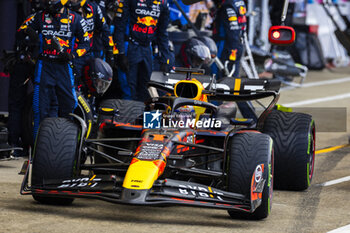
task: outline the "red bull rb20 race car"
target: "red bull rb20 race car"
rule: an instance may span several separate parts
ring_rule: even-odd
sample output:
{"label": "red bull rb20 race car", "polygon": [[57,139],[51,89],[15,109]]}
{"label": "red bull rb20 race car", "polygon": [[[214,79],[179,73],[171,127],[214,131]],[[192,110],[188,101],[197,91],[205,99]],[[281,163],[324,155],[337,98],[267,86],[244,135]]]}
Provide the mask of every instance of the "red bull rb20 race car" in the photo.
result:
{"label": "red bull rb20 race car", "polygon": [[[304,190],[309,187],[313,175],[315,144],[315,126],[311,116],[306,114],[280,111],[276,105],[279,95],[280,82],[275,80],[223,79],[217,82],[213,77],[197,74],[199,70],[179,70],[183,73],[172,73],[167,75],[154,71],[149,86],[167,94],[152,97],[146,104],[128,100],[107,100],[102,103],[99,112],[99,125],[97,133],[89,133],[82,117],[72,115],[72,119],[56,118],[47,118],[41,123],[36,142],[33,157],[29,159],[28,168],[21,189],[22,194],[32,195],[38,202],[46,204],[70,204],[77,197],[95,198],[119,204],[162,206],[167,205],[180,205],[213,208],[227,210],[230,216],[257,219],[266,218],[270,213],[274,187],[287,190]],[[264,98],[273,99],[257,119],[238,119],[236,103],[258,100]]]}

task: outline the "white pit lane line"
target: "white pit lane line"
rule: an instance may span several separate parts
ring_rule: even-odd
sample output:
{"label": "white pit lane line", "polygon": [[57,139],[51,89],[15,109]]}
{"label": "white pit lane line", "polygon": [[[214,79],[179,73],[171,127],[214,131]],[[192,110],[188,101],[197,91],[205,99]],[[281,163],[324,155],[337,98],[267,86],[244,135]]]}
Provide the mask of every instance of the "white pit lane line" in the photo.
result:
{"label": "white pit lane line", "polygon": [[302,101],[295,102],[284,104],[282,104],[283,106],[288,107],[294,107],[301,106],[305,105],[318,103],[337,100],[343,99],[350,98],[350,93],[345,93],[347,94],[343,94],[332,96],[326,97],[313,99]]}
{"label": "white pit lane line", "polygon": [[[350,82],[350,77],[346,77],[344,78],[334,79],[330,80],[320,81],[315,82],[305,83],[301,85],[301,88],[313,87],[317,86],[321,86],[335,84],[347,82]],[[292,89],[296,89],[298,87],[294,87],[289,86],[281,88],[281,91],[292,90]]]}
{"label": "white pit lane line", "polygon": [[347,226],[344,226],[340,228],[327,232],[328,233],[349,233],[350,231],[350,225],[345,225]]}
{"label": "white pit lane line", "polygon": [[348,177],[345,177],[329,181],[328,181],[317,185],[320,186],[329,186],[345,182],[350,181],[350,176],[346,176]]}

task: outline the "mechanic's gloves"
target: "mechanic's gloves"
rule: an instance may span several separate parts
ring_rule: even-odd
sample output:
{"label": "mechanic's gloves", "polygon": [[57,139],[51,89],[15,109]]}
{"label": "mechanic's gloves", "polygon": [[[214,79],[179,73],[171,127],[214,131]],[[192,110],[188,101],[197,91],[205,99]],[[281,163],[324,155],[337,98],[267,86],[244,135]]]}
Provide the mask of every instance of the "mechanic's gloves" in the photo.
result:
{"label": "mechanic's gloves", "polygon": [[129,63],[127,57],[126,58],[125,54],[118,54],[117,57],[117,66],[125,73],[127,73],[129,70]]}
{"label": "mechanic's gloves", "polygon": [[165,63],[161,63],[160,66],[160,71],[162,71],[164,73],[169,73],[168,65]]}
{"label": "mechanic's gloves", "polygon": [[108,64],[113,68],[115,64],[115,60],[114,58],[113,51],[107,51],[106,54],[106,59],[105,59]]}
{"label": "mechanic's gloves", "polygon": [[62,60],[65,61],[69,62],[73,60],[74,58],[74,57],[71,53],[63,52],[64,53],[60,53],[59,55]]}
{"label": "mechanic's gloves", "polygon": [[39,35],[37,33],[33,28],[29,27],[25,30],[25,32],[28,36],[31,42],[35,44],[38,43],[39,43],[40,39],[39,40]]}

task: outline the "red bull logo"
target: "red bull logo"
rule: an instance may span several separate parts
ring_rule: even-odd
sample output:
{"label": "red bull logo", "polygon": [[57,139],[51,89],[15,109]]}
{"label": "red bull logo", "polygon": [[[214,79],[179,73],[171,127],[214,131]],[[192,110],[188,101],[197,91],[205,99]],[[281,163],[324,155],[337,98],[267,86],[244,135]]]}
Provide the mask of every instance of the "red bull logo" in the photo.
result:
{"label": "red bull logo", "polygon": [[229,56],[229,60],[232,61],[236,61],[236,59],[237,49],[233,50],[231,50],[231,55]]}
{"label": "red bull logo", "polygon": [[76,52],[80,58],[82,56],[85,54],[86,54],[87,50],[86,52],[86,49],[77,49]]}
{"label": "red bull logo", "polygon": [[51,39],[47,39],[45,38],[47,44],[50,45],[52,44],[52,40]]}
{"label": "red bull logo", "polygon": [[143,28],[138,25],[139,24],[134,24],[133,29],[133,31],[144,33],[151,34],[155,33],[156,29],[157,28],[149,27],[145,27]]}
{"label": "red bull logo", "polygon": [[142,18],[138,17],[137,22],[137,24],[143,24],[147,26],[156,26],[158,22],[159,21],[150,16],[147,16]]}
{"label": "red bull logo", "polygon": [[114,44],[112,36],[109,36],[109,46],[114,46]]}
{"label": "red bull logo", "polygon": [[66,41],[58,37],[57,38],[59,42],[60,46],[65,47],[69,47],[69,40],[66,40]]}
{"label": "red bull logo", "polygon": [[240,6],[239,11],[240,15],[245,15],[247,10],[246,9],[244,6]]}

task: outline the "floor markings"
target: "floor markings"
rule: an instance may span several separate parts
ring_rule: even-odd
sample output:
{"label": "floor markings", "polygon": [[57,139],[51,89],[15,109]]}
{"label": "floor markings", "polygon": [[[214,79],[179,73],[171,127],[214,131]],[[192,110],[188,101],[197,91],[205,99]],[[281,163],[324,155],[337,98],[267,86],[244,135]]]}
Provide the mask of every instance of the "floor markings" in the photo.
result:
{"label": "floor markings", "polygon": [[341,178],[325,182],[317,185],[317,186],[321,186],[324,187],[333,185],[345,182],[350,181],[350,176],[346,176],[346,177]]}
{"label": "floor markings", "polygon": [[[336,84],[347,82],[350,82],[350,77],[344,77],[346,78],[333,79],[331,80],[319,81],[307,83],[302,84],[301,88],[313,87],[320,86]],[[296,87],[287,86],[289,87],[284,87],[281,89],[282,91],[296,89]]]}
{"label": "floor markings", "polygon": [[295,102],[284,104],[282,104],[283,106],[288,107],[294,107],[301,106],[305,105],[318,103],[337,100],[343,99],[350,98],[350,93],[345,93],[347,94],[343,94],[332,96],[319,98],[302,101]]}
{"label": "floor markings", "polygon": [[340,149],[345,148],[350,146],[350,144],[347,144],[343,145],[335,146],[331,147],[318,150],[315,151],[315,154],[322,154],[335,151]]}
{"label": "floor markings", "polygon": [[330,233],[349,233],[350,231],[350,225],[346,225],[346,226],[327,232]]}

